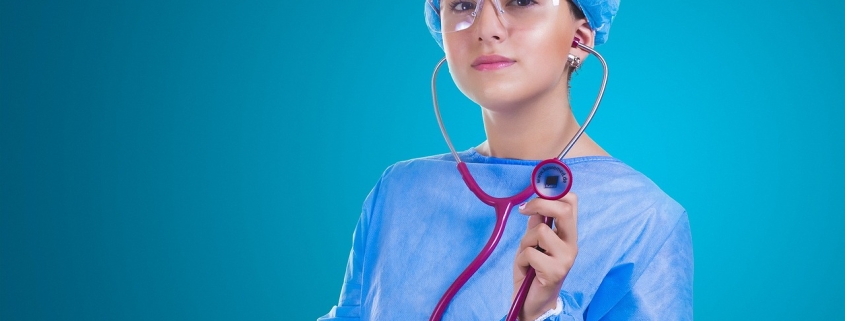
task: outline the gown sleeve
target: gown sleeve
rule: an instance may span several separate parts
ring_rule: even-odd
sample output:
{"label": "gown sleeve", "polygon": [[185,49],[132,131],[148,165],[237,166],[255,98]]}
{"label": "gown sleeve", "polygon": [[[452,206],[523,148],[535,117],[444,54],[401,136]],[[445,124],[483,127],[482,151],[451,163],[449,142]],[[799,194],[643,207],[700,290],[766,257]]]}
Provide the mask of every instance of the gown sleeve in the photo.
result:
{"label": "gown sleeve", "polygon": [[675,225],[669,236],[634,284],[630,291],[626,294],[605,314],[598,319],[602,320],[693,320],[693,288],[693,259],[691,235],[688,217],[685,212]]}
{"label": "gown sleeve", "polygon": [[346,270],[339,300],[337,305],[333,306],[327,314],[316,320],[320,321],[357,321],[361,319],[362,287],[362,259],[364,255],[364,236],[366,228],[364,221],[364,215],[362,215],[357,224],[353,236],[353,245],[348,260]]}
{"label": "gown sleeve", "polygon": [[[379,188],[381,184],[381,179],[371,191],[364,202],[362,211],[353,234],[352,248],[348,260],[339,300],[337,305],[333,306],[327,314],[317,319],[317,321],[358,321],[362,319],[362,299],[364,296],[364,283],[362,271],[364,263],[367,236],[370,219],[374,206]],[[385,174],[391,169],[389,167]]]}

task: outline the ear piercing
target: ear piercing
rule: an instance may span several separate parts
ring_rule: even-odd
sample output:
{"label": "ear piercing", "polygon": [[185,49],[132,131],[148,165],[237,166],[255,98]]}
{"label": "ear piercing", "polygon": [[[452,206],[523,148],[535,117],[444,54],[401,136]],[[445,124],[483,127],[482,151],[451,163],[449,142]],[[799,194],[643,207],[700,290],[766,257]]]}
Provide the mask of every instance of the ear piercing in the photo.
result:
{"label": "ear piercing", "polygon": [[581,58],[572,54],[569,54],[567,58],[567,62],[569,65],[571,69],[578,69],[581,65]]}

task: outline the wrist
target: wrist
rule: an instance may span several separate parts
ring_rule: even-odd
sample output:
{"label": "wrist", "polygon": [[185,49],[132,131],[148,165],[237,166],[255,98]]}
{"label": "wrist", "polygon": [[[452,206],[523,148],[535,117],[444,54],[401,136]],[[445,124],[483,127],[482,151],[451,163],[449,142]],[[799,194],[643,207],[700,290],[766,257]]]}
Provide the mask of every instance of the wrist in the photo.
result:
{"label": "wrist", "polygon": [[561,314],[563,309],[563,303],[560,297],[557,297],[556,300],[546,306],[547,310],[541,314],[527,316],[521,314],[517,321],[541,321],[553,316]]}

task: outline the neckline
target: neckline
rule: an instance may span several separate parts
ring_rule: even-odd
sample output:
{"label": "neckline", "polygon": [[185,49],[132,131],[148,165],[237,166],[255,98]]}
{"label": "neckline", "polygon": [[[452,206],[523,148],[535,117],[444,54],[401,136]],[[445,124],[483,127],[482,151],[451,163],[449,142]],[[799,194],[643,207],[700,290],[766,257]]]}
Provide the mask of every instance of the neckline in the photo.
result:
{"label": "neckline", "polygon": [[[458,154],[463,162],[470,163],[501,164],[530,165],[534,166],[538,164],[543,160],[528,160],[520,159],[502,158],[482,155],[473,147],[469,149],[458,153]],[[620,160],[610,156],[579,156],[581,157],[564,158],[563,161],[565,164],[570,165],[581,163],[597,161],[616,162],[621,162]]]}

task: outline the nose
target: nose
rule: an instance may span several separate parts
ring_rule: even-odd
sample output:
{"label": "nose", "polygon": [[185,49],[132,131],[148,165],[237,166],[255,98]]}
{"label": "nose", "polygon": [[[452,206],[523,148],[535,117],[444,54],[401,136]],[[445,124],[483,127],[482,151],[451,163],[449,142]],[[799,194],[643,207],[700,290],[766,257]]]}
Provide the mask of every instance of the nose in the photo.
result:
{"label": "nose", "polygon": [[500,5],[498,0],[481,0],[481,9],[475,20],[477,34],[479,42],[491,41],[496,42],[500,42],[505,39],[506,33],[507,31],[501,19]]}

